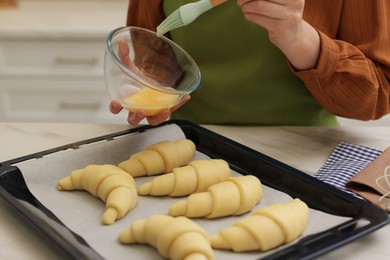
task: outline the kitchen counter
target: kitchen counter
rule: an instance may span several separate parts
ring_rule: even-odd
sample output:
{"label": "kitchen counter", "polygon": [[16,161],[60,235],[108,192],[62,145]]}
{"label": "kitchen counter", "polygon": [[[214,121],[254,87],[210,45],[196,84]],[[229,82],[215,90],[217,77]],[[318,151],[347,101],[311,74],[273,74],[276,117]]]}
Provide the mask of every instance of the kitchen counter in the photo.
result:
{"label": "kitchen counter", "polygon": [[[390,127],[239,127],[205,126],[211,130],[221,134],[292,166],[312,176],[322,165],[340,141],[363,145],[382,150],[390,146]],[[128,125],[75,124],[35,123],[4,123],[0,124],[0,161],[4,161],[32,153],[86,139],[127,129]],[[61,259],[64,257],[52,245],[21,217],[4,201],[0,198],[0,259]],[[321,259],[390,259],[390,248],[387,243],[390,239],[390,226],[388,225],[383,228],[356,241],[321,257]]]}

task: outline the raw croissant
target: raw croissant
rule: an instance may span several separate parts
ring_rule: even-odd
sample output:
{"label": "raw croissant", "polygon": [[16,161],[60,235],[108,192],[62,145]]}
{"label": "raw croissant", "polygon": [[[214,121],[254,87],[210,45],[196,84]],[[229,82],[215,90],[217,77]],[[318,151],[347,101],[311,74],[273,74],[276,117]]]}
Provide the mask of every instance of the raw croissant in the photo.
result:
{"label": "raw croissant", "polygon": [[169,209],[169,215],[174,216],[178,216],[183,215],[191,218],[196,217],[216,218],[218,217],[243,214],[253,209],[263,196],[263,192],[260,181],[257,177],[250,175],[235,177],[229,177],[224,181],[210,186],[206,192],[195,193],[190,195],[186,200],[180,201],[172,205]]}
{"label": "raw croissant", "polygon": [[236,252],[250,251],[255,250],[266,251],[277,247],[283,244],[291,242],[302,234],[307,227],[309,212],[309,207],[299,199],[295,199],[290,202],[285,204],[275,204],[265,207],[254,212],[250,216],[236,222],[233,226],[222,229],[218,234],[211,237],[211,243],[213,248],[218,249],[232,250]]}
{"label": "raw croissant", "polygon": [[185,217],[179,217],[175,218],[167,215],[152,215],[151,217],[133,222],[131,226],[122,231],[119,236],[119,241],[125,244],[141,243],[150,245],[157,249],[160,254],[165,257],[171,259],[194,259],[212,259],[214,258],[208,235],[201,227],[191,220]]}
{"label": "raw croissant", "polygon": [[157,196],[168,195],[174,197],[188,195],[193,193],[205,191],[212,185],[220,182],[231,176],[231,171],[227,162],[221,159],[214,159],[212,160],[195,160],[188,163],[188,165],[176,168],[170,173],[155,177],[152,182],[149,182],[141,185],[138,191],[139,195],[148,195]]}
{"label": "raw croissant", "polygon": [[190,139],[186,139],[175,141],[166,140],[153,144],[141,151],[132,155],[128,160],[121,162],[118,166],[134,177],[154,175],[171,172],[175,168],[185,165],[192,160],[195,153],[195,145]]}
{"label": "raw croissant", "polygon": [[75,170],[68,176],[60,180],[57,185],[57,190],[85,190],[98,197],[106,203],[106,209],[102,217],[103,223],[108,225],[113,223],[118,219],[122,218],[125,214],[135,207],[137,200],[137,194],[134,179],[127,173],[115,165],[106,164],[104,165],[89,165],[83,169]]}

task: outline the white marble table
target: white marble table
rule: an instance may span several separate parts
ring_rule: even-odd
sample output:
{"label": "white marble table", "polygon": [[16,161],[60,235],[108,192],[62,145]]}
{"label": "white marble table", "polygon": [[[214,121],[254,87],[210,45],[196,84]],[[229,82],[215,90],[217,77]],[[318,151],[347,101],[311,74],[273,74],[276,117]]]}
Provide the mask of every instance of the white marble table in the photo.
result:
{"label": "white marble table", "polygon": [[[224,135],[230,138],[312,175],[319,169],[339,142],[343,141],[363,145],[382,150],[390,146],[390,127],[236,127],[206,126],[211,130]],[[98,136],[115,132],[129,128],[128,125],[61,124],[48,123],[0,123],[0,162],[47,149]],[[60,259],[65,258],[51,244],[17,214],[0,198],[0,259]],[[390,239],[390,225],[385,227],[354,242],[321,257],[321,259],[390,259],[390,248],[387,243]]]}

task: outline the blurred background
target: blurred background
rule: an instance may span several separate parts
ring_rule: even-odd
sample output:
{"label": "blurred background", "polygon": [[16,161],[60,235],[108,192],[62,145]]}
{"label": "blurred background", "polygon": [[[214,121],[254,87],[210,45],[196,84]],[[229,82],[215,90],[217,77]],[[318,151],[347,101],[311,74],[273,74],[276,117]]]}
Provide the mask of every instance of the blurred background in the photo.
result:
{"label": "blurred background", "polygon": [[[108,107],[110,99],[104,83],[103,74],[103,66],[106,35],[112,30],[125,24],[128,4],[128,0],[0,0],[0,122],[45,122],[126,123],[126,112],[114,116],[109,112]],[[390,125],[390,115],[378,121],[363,122],[340,118],[341,125]]]}
{"label": "blurred background", "polygon": [[110,99],[104,83],[103,74],[103,66],[106,36],[110,31],[125,24],[127,12],[128,0],[0,0],[0,121],[49,122],[121,123],[126,123],[125,113],[115,116],[109,112],[108,107]]}

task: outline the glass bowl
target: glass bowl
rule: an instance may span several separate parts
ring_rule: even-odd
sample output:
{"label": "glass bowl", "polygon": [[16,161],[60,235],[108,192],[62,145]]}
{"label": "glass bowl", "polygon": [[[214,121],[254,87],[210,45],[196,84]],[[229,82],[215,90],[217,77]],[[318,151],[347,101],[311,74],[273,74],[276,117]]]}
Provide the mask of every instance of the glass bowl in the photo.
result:
{"label": "glass bowl", "polygon": [[104,65],[104,75],[105,83],[111,97],[116,100],[120,101],[123,107],[131,111],[144,110],[148,116],[157,114],[162,110],[169,108],[176,105],[199,86],[201,78],[200,72],[196,63],[185,50],[169,39],[163,36],[158,37],[155,32],[145,29],[137,27],[120,27],[110,32],[107,38]]}

